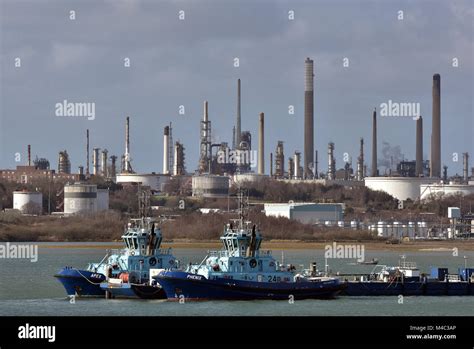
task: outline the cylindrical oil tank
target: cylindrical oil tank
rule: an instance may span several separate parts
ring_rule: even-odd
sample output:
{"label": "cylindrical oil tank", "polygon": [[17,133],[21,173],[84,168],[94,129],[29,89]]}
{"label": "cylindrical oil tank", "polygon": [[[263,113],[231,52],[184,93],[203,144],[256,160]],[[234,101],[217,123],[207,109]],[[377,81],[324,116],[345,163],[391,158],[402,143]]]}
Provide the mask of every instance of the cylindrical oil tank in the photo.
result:
{"label": "cylindrical oil tank", "polygon": [[423,221],[419,222],[417,222],[418,226],[418,234],[416,234],[420,237],[427,237],[428,230],[427,223]]}
{"label": "cylindrical oil tank", "polygon": [[97,211],[108,210],[109,208],[109,190],[107,189],[97,189]]}
{"label": "cylindrical oil tank", "polygon": [[354,230],[360,229],[359,228],[359,222],[356,220],[352,220],[350,223],[351,228]]}
{"label": "cylindrical oil tank", "polygon": [[393,222],[393,235],[394,237],[398,237],[402,236],[402,226],[401,222]]}
{"label": "cylindrical oil tank", "polygon": [[386,222],[380,221],[377,224],[377,235],[381,237],[387,236],[387,233]]}
{"label": "cylindrical oil tank", "polygon": [[41,192],[21,191],[13,191],[13,208],[18,210],[25,214],[41,214],[42,212],[43,205],[42,203],[43,197]]}
{"label": "cylindrical oil tank", "polygon": [[266,178],[268,176],[255,173],[240,173],[234,175],[233,179],[235,184],[242,184],[246,182],[252,183],[256,183]]}
{"label": "cylindrical oil tank", "polygon": [[414,238],[415,236],[415,223],[413,222],[408,222],[407,233],[408,237],[410,238]]}
{"label": "cylindrical oil tank", "polygon": [[343,228],[344,228],[345,224],[344,225],[344,221],[338,221],[337,223],[338,227]]}
{"label": "cylindrical oil tank", "polygon": [[92,213],[97,211],[97,185],[75,183],[71,185],[66,185],[64,188],[64,213],[69,214],[88,213]]}
{"label": "cylindrical oil tank", "polygon": [[116,175],[116,182],[122,184],[139,184],[143,186],[149,186],[152,191],[162,191],[164,185],[166,185],[170,180],[170,176],[166,175],[153,173],[149,174],[134,174],[122,173]]}
{"label": "cylindrical oil tank", "polygon": [[193,176],[192,181],[192,196],[213,197],[227,197],[229,192],[229,177],[225,176],[209,175],[202,176]]}

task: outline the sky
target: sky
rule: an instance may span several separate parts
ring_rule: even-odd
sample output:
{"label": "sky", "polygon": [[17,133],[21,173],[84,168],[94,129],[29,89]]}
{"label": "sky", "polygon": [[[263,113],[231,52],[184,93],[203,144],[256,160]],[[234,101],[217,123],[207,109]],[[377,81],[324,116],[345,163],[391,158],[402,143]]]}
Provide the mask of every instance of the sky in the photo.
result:
{"label": "sky", "polygon": [[[279,140],[284,141],[285,156],[303,150],[304,84],[304,62],[307,56],[315,61],[314,101],[315,147],[319,152],[320,171],[327,171],[327,144],[334,141],[337,168],[343,167],[344,154],[351,156],[355,168],[360,136],[365,138],[365,161],[370,169],[371,121],[373,108],[389,101],[401,103],[419,103],[424,122],[424,158],[428,159],[430,150],[432,77],[438,72],[441,76],[442,164],[447,165],[449,174],[462,173],[462,152],[469,152],[474,166],[474,8],[472,0],[368,1],[333,0],[319,1],[210,0],[188,1],[115,0],[93,1],[0,0],[0,169],[25,164],[27,145],[31,144],[33,157],[46,157],[57,170],[58,151],[66,149],[70,156],[73,172],[86,163],[85,142],[86,129],[90,129],[91,147],[106,148],[110,155],[122,155],[124,151],[124,128],[126,115],[131,118],[131,157],[134,170],[141,173],[162,172],[163,128],[172,121],[174,139],[184,143],[186,171],[195,172],[199,155],[199,127],[203,112],[203,101],[208,100],[213,142],[232,142],[232,128],[235,122],[237,78],[242,79],[242,130],[250,130],[256,147],[259,112],[265,112],[266,171],[269,172],[269,153],[274,151]],[[381,151],[384,141],[399,149],[407,160],[415,158],[415,120],[406,116],[379,116],[378,146]],[[65,101],[95,103],[95,118],[56,115],[56,104]],[[289,114],[289,106],[294,106],[294,115]],[[184,115],[180,114],[180,106],[184,106]]]}

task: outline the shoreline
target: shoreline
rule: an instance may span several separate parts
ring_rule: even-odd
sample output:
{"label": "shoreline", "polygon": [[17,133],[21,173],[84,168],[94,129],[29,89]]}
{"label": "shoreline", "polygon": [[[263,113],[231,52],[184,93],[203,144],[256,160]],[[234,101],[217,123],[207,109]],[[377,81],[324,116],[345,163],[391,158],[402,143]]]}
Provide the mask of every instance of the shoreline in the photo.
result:
{"label": "shoreline", "polygon": [[[474,240],[455,240],[451,241],[415,241],[405,242],[398,244],[387,244],[383,241],[337,241],[336,243],[342,245],[346,244],[350,245],[354,244],[359,245],[363,245],[366,250],[396,251],[441,252],[462,251],[474,251]],[[286,240],[271,240],[262,242],[262,249],[285,250],[296,250],[307,249],[324,250],[327,245],[332,245],[334,241],[326,241],[322,242],[316,241]],[[37,246],[40,248],[72,248],[107,249],[120,248],[123,244],[119,241],[96,241],[104,243],[99,245],[94,242],[43,242]],[[195,240],[176,240],[172,241],[164,241],[161,248],[200,249],[218,249],[222,246],[220,242]]]}

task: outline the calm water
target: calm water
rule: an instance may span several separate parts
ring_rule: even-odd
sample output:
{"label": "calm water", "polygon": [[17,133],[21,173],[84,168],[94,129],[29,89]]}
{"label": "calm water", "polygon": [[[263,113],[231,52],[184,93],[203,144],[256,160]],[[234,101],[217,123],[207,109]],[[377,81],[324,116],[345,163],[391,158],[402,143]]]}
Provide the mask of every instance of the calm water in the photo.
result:
{"label": "calm water", "polygon": [[[474,297],[405,297],[401,305],[397,297],[342,297],[332,300],[313,300],[297,301],[293,304],[283,301],[248,301],[190,302],[182,304],[160,300],[130,300],[78,299],[74,305],[69,302],[61,285],[53,276],[63,265],[83,267],[92,261],[99,261],[105,253],[105,248],[56,248],[44,247],[40,245],[38,262],[32,264],[29,260],[7,259],[0,259],[0,315],[61,315],[193,315],[318,315],[322,316],[339,315],[380,315],[384,316],[397,315],[474,315]],[[453,257],[451,252],[406,252],[406,261],[416,261],[421,270],[428,272],[431,266],[445,266],[450,268],[450,272],[455,272],[457,268],[464,265],[463,256],[469,256],[470,266],[474,265],[474,253],[460,250],[459,257]],[[286,250],[284,254],[284,262],[296,265],[304,264],[307,268],[311,261],[316,261],[322,270],[324,263],[324,250]],[[370,272],[374,266],[355,266],[352,260],[333,259],[329,262],[331,271],[356,272]],[[182,263],[199,262],[205,257],[207,251],[203,249],[175,249],[174,254]],[[378,258],[381,264],[398,264],[400,253],[368,251],[365,259]],[[282,251],[274,250],[273,254],[278,259],[282,259]]]}

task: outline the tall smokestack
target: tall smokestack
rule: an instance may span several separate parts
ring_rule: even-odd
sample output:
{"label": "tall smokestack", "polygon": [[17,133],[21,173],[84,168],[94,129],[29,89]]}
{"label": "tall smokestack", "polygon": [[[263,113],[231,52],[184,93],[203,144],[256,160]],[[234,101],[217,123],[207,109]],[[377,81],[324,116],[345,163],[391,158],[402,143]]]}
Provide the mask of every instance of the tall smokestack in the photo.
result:
{"label": "tall smokestack", "polygon": [[90,169],[89,164],[90,166],[89,148],[89,129],[87,129],[86,132],[86,176],[89,176],[90,174]]}
{"label": "tall smokestack", "polygon": [[422,116],[418,116],[420,117],[416,120],[416,176],[418,177],[423,175],[423,121]]}
{"label": "tall smokestack", "polygon": [[170,121],[169,128],[169,135],[168,142],[169,146],[168,159],[168,169],[171,174],[173,171],[174,162],[174,158],[175,150],[173,144],[173,138],[172,131],[173,131],[172,127],[172,123]]}
{"label": "tall smokestack", "polygon": [[100,148],[93,148],[93,173],[95,176],[99,175],[99,154]]}
{"label": "tall smokestack", "polygon": [[129,130],[130,125],[129,122],[129,117],[126,117],[125,137],[125,162],[124,164],[125,172],[129,172],[130,170],[129,164],[130,158],[130,149]]}
{"label": "tall smokestack", "polygon": [[236,119],[235,140],[235,147],[240,150],[241,136],[241,81],[242,80],[238,79],[237,84],[237,112]]}
{"label": "tall smokestack", "polygon": [[260,113],[259,118],[259,135],[258,156],[258,174],[262,175],[265,173],[264,158],[264,113]]}
{"label": "tall smokestack", "polygon": [[466,153],[463,153],[463,178],[465,183],[468,184],[469,182],[469,155],[466,151]]}
{"label": "tall smokestack", "polygon": [[357,180],[361,181],[364,177],[364,139],[362,138],[360,138],[360,153],[358,158],[357,169]]}
{"label": "tall smokestack", "polygon": [[109,176],[110,177],[113,179],[116,177],[116,164],[117,156],[113,155],[109,158],[111,159],[111,164]]}
{"label": "tall smokestack", "polygon": [[208,116],[208,102],[204,100],[204,111],[203,120],[201,121],[200,136],[200,148],[199,169],[199,173],[203,173],[206,172],[211,173],[211,161],[210,163],[211,157],[211,123]]}
{"label": "tall smokestack", "polygon": [[335,178],[335,169],[334,150],[334,144],[335,143],[331,142],[329,143],[328,144],[328,173],[327,175],[329,180],[334,180]]}
{"label": "tall smokestack", "polygon": [[31,145],[28,145],[28,166],[31,166]]}
{"label": "tall smokestack", "polygon": [[376,109],[374,109],[373,116],[373,123],[372,144],[372,172],[371,176],[373,177],[377,177],[378,176],[377,163],[377,126]]}
{"label": "tall smokestack", "polygon": [[167,174],[171,173],[169,167],[170,163],[169,154],[170,156],[169,149],[169,133],[170,129],[168,125],[164,128],[163,145],[163,174]]}
{"label": "tall smokestack", "polygon": [[304,178],[312,178],[312,172],[311,167],[313,163],[314,145],[314,97],[314,93],[313,89],[314,85],[313,60],[306,58],[305,65],[305,81],[304,124]]}
{"label": "tall smokestack", "polygon": [[108,175],[108,151],[109,150],[105,149],[101,152],[101,173],[103,177],[107,177]]}
{"label": "tall smokestack", "polygon": [[273,153],[270,153],[270,177],[273,177]]}
{"label": "tall smokestack", "polygon": [[441,136],[440,103],[440,79],[441,79],[439,74],[434,74],[433,77],[432,100],[432,124],[431,147],[430,176],[433,177],[441,177]]}
{"label": "tall smokestack", "polygon": [[294,155],[294,159],[293,163],[294,167],[294,179],[301,179],[303,174],[301,172],[301,166],[300,161],[301,153],[299,152],[295,152]]}
{"label": "tall smokestack", "polygon": [[314,168],[314,178],[317,179],[318,177],[318,151],[316,150],[315,149],[314,165],[315,163]]}

